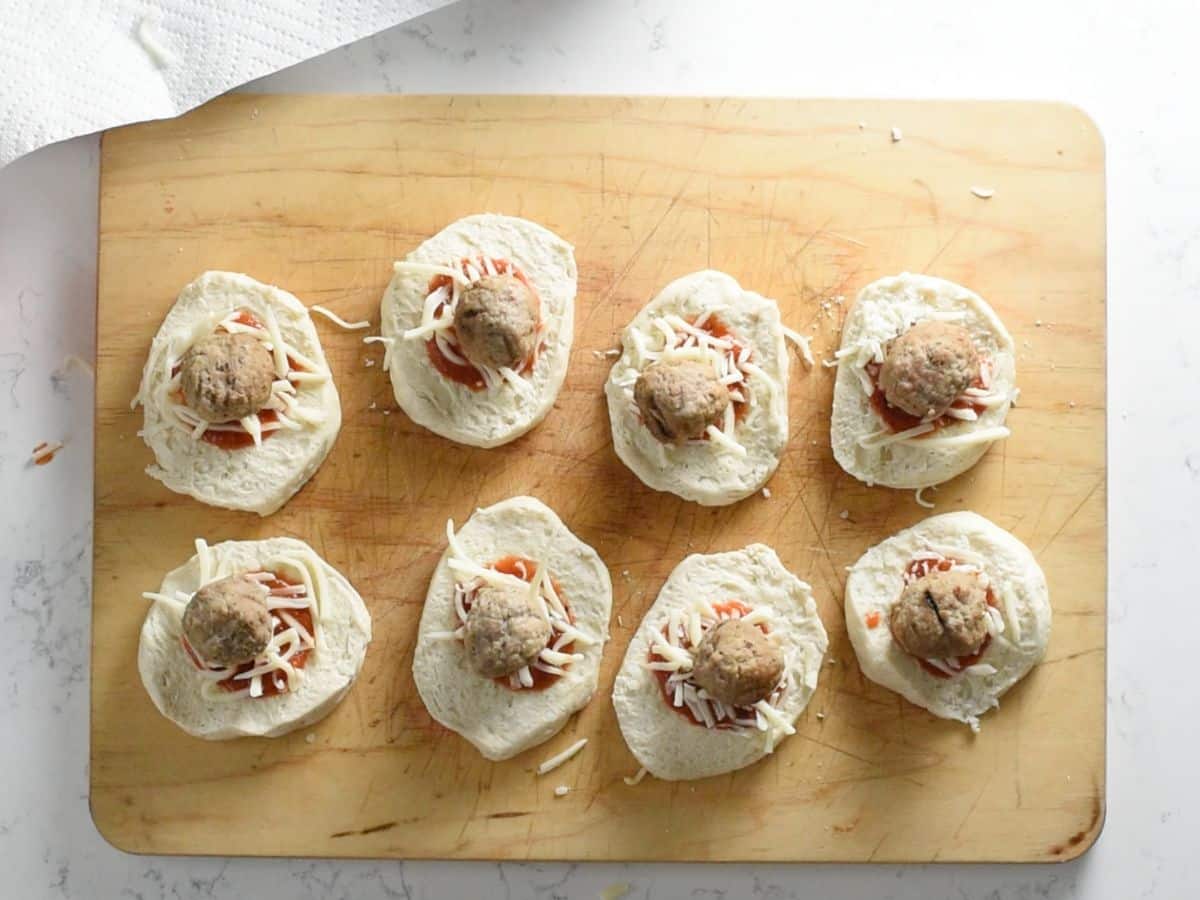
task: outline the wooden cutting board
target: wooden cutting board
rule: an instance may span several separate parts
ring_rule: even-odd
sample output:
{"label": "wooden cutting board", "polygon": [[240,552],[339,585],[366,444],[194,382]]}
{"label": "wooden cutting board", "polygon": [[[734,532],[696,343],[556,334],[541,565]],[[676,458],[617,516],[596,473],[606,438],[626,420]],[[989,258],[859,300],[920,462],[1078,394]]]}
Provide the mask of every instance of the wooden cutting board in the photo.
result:
{"label": "wooden cutting board", "polygon": [[[1103,139],[1079,109],[1049,104],[614,98],[263,96],[227,96],[179,119],[110,131],[102,142],[90,804],[100,832],[122,849],[153,853],[541,859],[956,861],[1070,859],[1089,847],[1102,827],[1105,791],[1105,216]],[[779,301],[785,323],[812,335],[819,358],[832,354],[848,304],[862,284],[907,268],[969,284],[994,305],[1017,339],[1020,403],[1009,418],[1014,432],[973,470],[931,494],[939,512],[972,508],[1015,532],[1038,555],[1051,583],[1055,627],[1046,660],[984,720],[982,734],[936,719],[862,678],[847,640],[840,606],[846,568],[870,545],[927,515],[909,492],[865,488],[838,469],[827,441],[833,370],[792,365],[790,443],[769,492],[728,508],[705,509],[644,488],[613,454],[601,389],[620,328],[667,280],[710,266]],[[351,318],[373,319],[395,260],[453,220],[483,210],[535,219],[575,243],[580,273],[575,344],[566,384],[548,420],[514,445],[487,451],[458,446],[414,426],[394,405],[376,345],[317,320],[342,398],[345,425],[328,461],[286,509],[268,519],[209,508],[170,492],[141,472],[152,456],[136,435],[142,415],[129,409],[149,341],[180,287],[206,269],[241,270]],[[426,583],[444,546],[444,522],[519,492],[538,495],[605,558],[616,585],[612,631],[595,700],[548,744],[493,765],[425,713],[409,672]],[[813,584],[832,645],[819,687],[794,736],[759,766],[697,783],[622,782],[639,768],[621,740],[608,692],[632,631],[669,572],[687,553],[737,548],[755,540],[773,544],[787,565]],[[360,679],[340,709],[316,727],[279,739],[210,744],[188,737],[156,713],[135,672],[144,591],[192,553],[192,542],[279,535],[305,538],[362,591],[376,630]],[[583,736],[591,740],[576,760],[542,778],[536,764]]]}

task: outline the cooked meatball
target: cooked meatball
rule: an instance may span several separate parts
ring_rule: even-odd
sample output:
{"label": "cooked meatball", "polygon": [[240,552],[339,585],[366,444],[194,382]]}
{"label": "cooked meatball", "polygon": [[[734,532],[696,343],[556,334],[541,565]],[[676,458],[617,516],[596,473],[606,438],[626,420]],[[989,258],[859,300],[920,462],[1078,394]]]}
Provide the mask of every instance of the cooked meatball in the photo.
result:
{"label": "cooked meatball", "polygon": [[932,572],[907,584],[899,600],[891,607],[890,626],[895,640],[911,655],[924,658],[952,658],[968,655],[978,651],[987,634],[986,591],[976,573],[952,570]]}
{"label": "cooked meatball", "polygon": [[534,662],[551,637],[551,626],[531,607],[527,591],[517,587],[503,587],[487,584],[479,589],[468,613],[465,628],[465,646],[468,659],[478,673],[487,677],[507,676]]}
{"label": "cooked meatball", "polygon": [[517,368],[534,352],[538,319],[538,305],[532,291],[520,280],[510,275],[484,276],[461,293],[454,312],[454,325],[460,345],[467,359],[476,366]]}
{"label": "cooked meatball", "polygon": [[934,320],[924,320],[911,327],[893,341],[888,349],[879,374],[879,382],[890,405],[918,418],[933,419],[943,414],[979,375],[980,366],[978,353],[967,330],[962,325]]}
{"label": "cooked meatball", "polygon": [[233,666],[252,661],[263,651],[272,638],[273,624],[265,602],[269,592],[263,585],[244,575],[232,575],[200,587],[186,606],[182,620],[183,635],[203,662],[213,666]]}
{"label": "cooked meatball", "polygon": [[271,353],[253,335],[216,332],[192,345],[181,360],[181,384],[186,405],[207,422],[226,422],[244,417],[260,411],[270,399],[275,370]]}
{"label": "cooked meatball", "polygon": [[713,698],[728,705],[749,706],[768,697],[779,683],[784,670],[784,660],[781,648],[758,627],[735,618],[718,622],[707,631],[696,651],[692,679]]}
{"label": "cooked meatball", "polygon": [[681,444],[688,440],[702,437],[708,425],[719,425],[731,401],[727,387],[720,382],[711,366],[695,361],[655,362],[640,373],[634,386],[634,399],[645,424],[655,438],[664,443]]}

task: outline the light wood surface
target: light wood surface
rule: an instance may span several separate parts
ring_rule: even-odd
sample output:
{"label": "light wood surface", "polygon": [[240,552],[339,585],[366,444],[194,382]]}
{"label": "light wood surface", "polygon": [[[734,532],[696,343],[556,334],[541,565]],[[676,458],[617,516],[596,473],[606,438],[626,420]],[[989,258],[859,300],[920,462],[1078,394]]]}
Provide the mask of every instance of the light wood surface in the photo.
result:
{"label": "light wood surface", "polygon": [[[1042,104],[594,98],[230,96],[179,119],[110,131],[102,141],[97,412],[91,802],[98,828],[117,846],[138,852],[347,856],[705,860],[1061,860],[1090,847],[1104,820],[1105,630],[1105,282],[1103,140],[1076,108]],[[793,364],[790,443],[769,491],[726,509],[706,509],[645,489],[613,454],[601,389],[620,327],[669,279],[710,266],[779,301],[785,322],[813,337],[818,356],[829,357],[853,293],[873,278],[906,270],[940,275],[973,287],[993,304],[1017,339],[1020,403],[1009,419],[1015,433],[968,473],[931,494],[939,512],[971,508],[1013,531],[1037,553],[1050,582],[1055,626],[1046,661],[984,718],[981,735],[931,716],[862,678],[846,638],[841,603],[846,568],[870,545],[927,515],[911,493],[865,488],[835,465],[827,440],[833,371]],[[271,519],[213,509],[169,492],[141,472],[152,456],[136,435],[142,415],[129,409],[149,341],[180,287],[207,268],[243,271],[353,319],[377,316],[392,262],[451,221],[479,210],[535,219],[575,243],[580,274],[575,345],[565,386],[547,421],[519,442],[490,452],[454,445],[415,426],[394,406],[378,347],[317,319],[343,401],[344,425],[332,454],[307,487]],[[518,492],[540,496],[607,561],[615,586],[613,628],[595,700],[550,743],[493,765],[425,713],[410,676],[415,629],[428,580],[444,545],[444,522]],[[638,768],[620,737],[608,692],[631,633],[670,570],[686,553],[738,548],[753,540],[773,544],[787,566],[812,583],[832,646],[815,696],[792,738],[756,767],[696,783],[622,782]],[[374,618],[375,637],[359,681],[342,706],[319,726],[279,739],[210,744],[188,737],[157,714],[138,680],[134,658],[146,591],[192,553],[192,539],[258,538],[278,534],[305,538],[362,591]],[[542,778],[536,764],[582,736],[591,740],[576,760]],[[973,185],[996,189],[988,201],[971,194]]]}

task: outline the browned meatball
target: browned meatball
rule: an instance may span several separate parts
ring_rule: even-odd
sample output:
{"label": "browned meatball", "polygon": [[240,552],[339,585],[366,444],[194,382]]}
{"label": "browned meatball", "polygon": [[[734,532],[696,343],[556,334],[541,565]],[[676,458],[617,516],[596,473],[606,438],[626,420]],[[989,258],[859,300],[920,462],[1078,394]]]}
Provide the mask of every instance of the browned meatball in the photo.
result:
{"label": "browned meatball", "polygon": [[266,606],[267,590],[262,584],[244,575],[233,575],[212,582],[197,590],[184,610],[182,625],[184,636],[202,661],[213,666],[233,666],[252,661],[265,649],[274,634],[271,616]]}
{"label": "browned meatball", "polygon": [[907,584],[899,600],[891,607],[890,626],[895,640],[911,655],[924,658],[950,658],[968,655],[978,651],[987,634],[986,591],[976,573],[952,570],[932,572]]}
{"label": "browned meatball", "polygon": [[693,670],[693,680],[716,700],[731,706],[749,706],[768,697],[779,683],[784,671],[784,660],[781,648],[758,627],[735,618],[719,622],[707,631],[696,651]]}
{"label": "browned meatball", "polygon": [[678,444],[702,437],[708,425],[719,425],[731,401],[727,387],[720,382],[711,366],[695,361],[655,362],[640,373],[634,386],[634,399],[645,424],[659,442]]}
{"label": "browned meatball", "polygon": [[551,637],[551,626],[531,606],[527,591],[517,587],[489,585],[479,588],[468,614],[465,629],[465,644],[468,660],[479,673],[487,677],[507,676],[534,662]]}
{"label": "browned meatball", "polygon": [[257,338],[248,334],[232,334],[221,331],[201,339],[186,352],[181,361],[181,386],[187,406],[206,421],[216,423],[238,419],[260,411],[270,399],[275,370],[272,355]]}
{"label": "browned meatball", "polygon": [[978,353],[968,331],[962,325],[930,319],[919,322],[895,339],[889,347],[879,374],[879,382],[888,404],[916,417],[932,420],[943,414],[979,375],[980,365]]}
{"label": "browned meatball", "polygon": [[454,313],[454,324],[459,343],[467,359],[476,366],[517,368],[534,352],[538,319],[538,305],[533,293],[521,280],[510,275],[484,276],[460,294]]}

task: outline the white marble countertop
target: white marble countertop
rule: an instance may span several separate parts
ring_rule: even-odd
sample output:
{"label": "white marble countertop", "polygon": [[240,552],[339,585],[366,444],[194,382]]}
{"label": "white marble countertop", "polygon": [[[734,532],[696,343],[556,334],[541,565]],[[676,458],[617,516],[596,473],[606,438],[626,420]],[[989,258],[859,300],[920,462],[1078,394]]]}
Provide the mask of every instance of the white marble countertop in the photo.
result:
{"label": "white marble countertop", "polygon": [[[42,150],[0,172],[0,617],[0,717],[0,851],[7,896],[178,898],[592,897],[613,882],[629,882],[632,897],[893,897],[897,898],[1184,897],[1200,878],[1194,836],[1200,832],[1200,781],[1193,742],[1200,739],[1194,692],[1181,687],[1195,653],[1184,618],[1195,608],[1200,580],[1188,568],[1200,522],[1200,426],[1192,329],[1200,327],[1200,167],[1195,163],[1200,122],[1193,112],[1200,65],[1193,39],[1197,15],[1190,0],[1145,5],[1011,0],[1003,4],[868,0],[819,5],[783,0],[743,3],[684,0],[477,0],[465,2],[258,82],[262,91],[556,92],[1045,98],[1077,102],[1096,119],[1107,140],[1109,185],[1110,545],[1109,802],[1106,828],[1095,848],[1077,862],[1056,866],[865,867],[756,865],[519,865],[140,858],[121,854],[102,842],[87,813],[87,786],[92,386],[85,371],[60,369],[68,353],[91,359],[93,345],[98,153],[94,136]],[[51,465],[35,468],[26,462],[35,443],[59,436],[67,445]]]}

